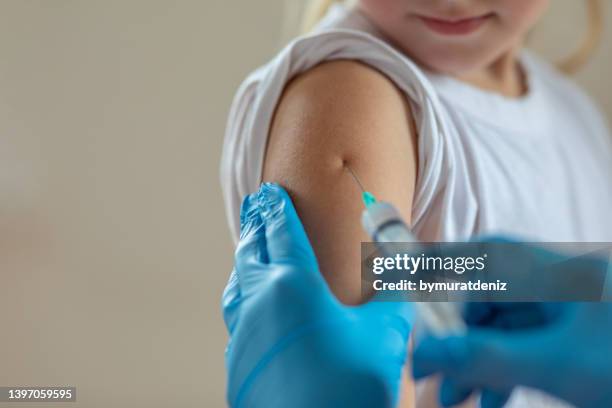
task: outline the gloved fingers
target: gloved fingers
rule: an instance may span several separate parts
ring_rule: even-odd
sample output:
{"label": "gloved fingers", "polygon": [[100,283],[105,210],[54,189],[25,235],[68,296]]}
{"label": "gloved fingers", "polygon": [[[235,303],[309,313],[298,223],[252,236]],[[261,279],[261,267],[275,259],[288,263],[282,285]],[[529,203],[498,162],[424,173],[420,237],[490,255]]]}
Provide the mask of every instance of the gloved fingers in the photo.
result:
{"label": "gloved fingers", "polygon": [[[544,287],[549,288],[550,273],[533,273],[545,271],[554,263],[562,259],[556,253],[541,247],[509,238],[498,236],[483,236],[464,243],[439,243],[431,247],[436,256],[455,258],[468,257],[476,259],[481,258],[485,268],[475,268],[469,273],[475,277],[493,281],[498,279],[504,282],[511,282],[514,294],[521,294],[528,298],[538,298]],[[472,294],[474,300],[482,299],[478,295]]]}
{"label": "gloved fingers", "polygon": [[288,263],[299,265],[304,271],[313,270],[318,273],[317,261],[305,231],[288,194],[283,188],[276,184],[264,183],[261,187],[258,194],[258,201],[262,219],[265,226],[265,232],[267,244],[267,252],[271,263]]}
{"label": "gloved fingers", "polygon": [[241,240],[237,248],[235,255],[236,266],[232,271],[222,296],[222,308],[224,321],[230,336],[237,322],[239,312],[239,308],[242,298],[237,270],[237,266],[243,270],[247,269],[250,263],[256,262],[262,258],[262,246],[260,240],[265,237],[261,233],[257,236],[257,232],[261,225],[258,206],[256,200],[256,195],[252,194],[244,198],[241,208],[240,219],[240,236]]}
{"label": "gloved fingers", "polygon": [[460,385],[452,379],[446,377],[441,380],[440,387],[439,396],[440,404],[445,407],[449,407],[457,405],[463,402],[470,397],[473,391],[471,388],[465,387]]}
{"label": "gloved fingers", "polygon": [[241,298],[239,283],[235,270],[233,270],[231,274],[222,296],[222,308],[224,321],[229,334],[232,334],[238,319],[239,309]]}
{"label": "gloved fingers", "polygon": [[242,240],[253,233],[257,228],[258,226],[262,224],[260,210],[258,202],[258,194],[254,193],[246,196],[243,200],[240,212],[240,240]]}
{"label": "gloved fingers", "polygon": [[415,351],[413,358],[413,374],[416,379],[420,379],[436,373],[441,373],[459,382],[462,386],[478,388],[509,389],[517,384],[530,385],[535,385],[541,375],[545,365],[542,360],[546,352],[548,340],[540,332],[532,330],[521,333],[504,332],[488,330],[471,330],[464,336],[452,336],[444,338],[428,337],[422,339]]}
{"label": "gloved fingers", "polygon": [[538,327],[548,323],[548,319],[544,314],[544,310],[538,303],[526,303],[513,309],[499,310],[495,317],[489,326],[510,330],[522,329],[532,327]]}
{"label": "gloved fingers", "polygon": [[487,325],[493,319],[495,312],[495,304],[491,302],[467,302],[463,304],[462,315],[466,323],[471,326],[483,326]]}
{"label": "gloved fingers", "polygon": [[481,408],[503,408],[508,401],[511,395],[511,391],[496,391],[488,389],[484,389],[481,393],[479,404]]}
{"label": "gloved fingers", "polygon": [[538,326],[548,323],[551,319],[550,312],[548,312],[549,306],[543,303],[529,302],[470,302],[465,304],[463,312],[465,321],[471,326],[502,328],[510,330]]}
{"label": "gloved fingers", "polygon": [[259,282],[265,277],[263,266],[268,262],[265,231],[256,196],[250,195],[244,199],[241,211],[241,237],[236,249],[235,258],[235,273],[237,277],[237,283],[238,289],[243,297],[248,296],[248,292]]}
{"label": "gloved fingers", "polygon": [[562,303],[540,302],[503,302],[495,305],[491,319],[481,326],[505,329],[505,330],[514,331],[531,328],[541,328],[549,327],[557,322],[559,318],[567,308],[567,304]]}

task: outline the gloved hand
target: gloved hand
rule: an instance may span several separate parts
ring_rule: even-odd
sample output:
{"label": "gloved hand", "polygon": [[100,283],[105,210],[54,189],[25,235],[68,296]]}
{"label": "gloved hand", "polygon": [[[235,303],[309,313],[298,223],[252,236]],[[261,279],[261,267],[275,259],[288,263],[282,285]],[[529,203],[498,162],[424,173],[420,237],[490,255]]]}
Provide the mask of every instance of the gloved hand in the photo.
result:
{"label": "gloved hand", "polygon": [[503,406],[515,385],[522,385],[539,389],[581,407],[612,407],[612,305],[605,303],[570,303],[564,304],[520,303],[516,304],[472,304],[466,316],[478,325],[470,329],[466,335],[441,338],[428,337],[423,339],[415,350],[413,365],[414,376],[418,379],[436,373],[443,374],[440,399],[445,406],[457,404],[467,398],[474,389],[482,390],[481,405],[486,408]]}
{"label": "gloved hand", "polygon": [[407,353],[407,346],[413,318],[413,309],[410,303],[372,302],[356,307],[342,305],[331,293],[319,270],[313,251],[288,195],[278,185],[264,184],[259,192],[246,198],[241,211],[241,239],[236,252],[235,267],[223,296],[223,313],[230,337],[226,353],[228,376],[228,403],[234,407],[391,407],[397,403],[401,376]]}
{"label": "gloved hand", "polygon": [[[482,390],[481,403],[484,407],[499,407],[506,402],[514,385],[530,385],[564,398],[577,398],[571,395],[572,388],[563,383],[570,380],[562,377],[564,373],[555,367],[568,362],[562,357],[571,351],[570,345],[577,341],[587,344],[588,337],[580,337],[587,328],[575,326],[579,324],[589,325],[590,317],[583,322],[572,320],[576,305],[569,303],[466,303],[465,321],[471,328],[466,337],[453,337],[444,339],[424,338],[416,348],[413,365],[415,377],[420,378],[436,372],[444,374],[440,392],[440,402],[446,406],[459,404],[476,389]],[[491,236],[473,239],[480,245],[449,244],[444,247],[444,256],[464,256],[467,250],[488,254],[485,278],[509,282],[512,291],[495,296],[506,300],[517,299],[581,299],[598,300],[605,295],[604,285],[608,268],[609,250],[596,245],[559,245],[556,252],[552,248],[522,242],[506,237]],[[532,382],[540,378],[540,383],[526,383],[529,374]],[[572,255],[572,251],[587,252],[581,256]],[[511,359],[505,360],[510,352],[516,353]],[[606,309],[603,305],[593,304],[592,307]],[[560,389],[553,389],[558,380]]]}

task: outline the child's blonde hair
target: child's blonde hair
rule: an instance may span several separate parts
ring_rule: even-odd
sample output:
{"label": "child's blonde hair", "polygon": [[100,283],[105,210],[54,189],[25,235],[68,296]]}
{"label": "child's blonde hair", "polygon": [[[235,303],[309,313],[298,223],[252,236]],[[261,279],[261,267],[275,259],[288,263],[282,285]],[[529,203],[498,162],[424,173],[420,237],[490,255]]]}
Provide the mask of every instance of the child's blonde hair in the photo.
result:
{"label": "child's blonde hair", "polygon": [[[603,4],[602,0],[586,0],[589,28],[587,33],[578,49],[565,60],[558,63],[558,67],[564,72],[571,74],[576,72],[587,63],[589,59],[596,49],[600,42],[602,37],[604,25],[603,8]],[[327,12],[334,3],[354,3],[354,0],[311,0],[307,6],[302,23],[302,28],[303,32],[308,32],[316,25]]]}

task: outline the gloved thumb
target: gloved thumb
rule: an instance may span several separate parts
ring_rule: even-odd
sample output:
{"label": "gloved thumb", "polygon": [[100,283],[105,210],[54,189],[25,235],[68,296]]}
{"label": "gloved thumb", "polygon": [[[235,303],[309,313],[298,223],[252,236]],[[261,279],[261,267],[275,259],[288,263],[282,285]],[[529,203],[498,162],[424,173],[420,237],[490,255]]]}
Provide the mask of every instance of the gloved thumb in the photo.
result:
{"label": "gloved thumb", "polygon": [[387,321],[388,325],[394,327],[405,337],[405,341],[408,342],[410,334],[414,326],[416,315],[415,307],[414,303],[403,300],[390,300],[383,295],[377,292],[368,302],[360,306],[359,310],[363,313],[375,315],[378,320]]}
{"label": "gloved thumb", "polygon": [[314,253],[304,229],[291,200],[286,191],[277,184],[265,183],[261,186],[258,195],[258,201],[262,220],[265,227],[265,232],[269,262],[273,264],[287,263],[300,266],[304,270],[318,272],[317,262]]}

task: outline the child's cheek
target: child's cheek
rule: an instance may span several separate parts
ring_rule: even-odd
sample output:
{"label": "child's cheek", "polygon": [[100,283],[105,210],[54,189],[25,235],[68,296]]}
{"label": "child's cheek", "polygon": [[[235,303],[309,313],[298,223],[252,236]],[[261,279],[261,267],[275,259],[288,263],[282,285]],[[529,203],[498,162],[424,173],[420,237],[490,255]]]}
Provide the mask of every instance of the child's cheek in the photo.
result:
{"label": "child's cheek", "polygon": [[550,0],[495,0],[496,12],[500,17],[505,25],[510,26],[516,30],[527,31],[533,28],[542,17],[547,10],[550,4]]}
{"label": "child's cheek", "polygon": [[406,10],[409,6],[410,0],[361,0],[357,1],[358,7],[379,24],[384,25],[393,25],[397,20],[406,14]]}

